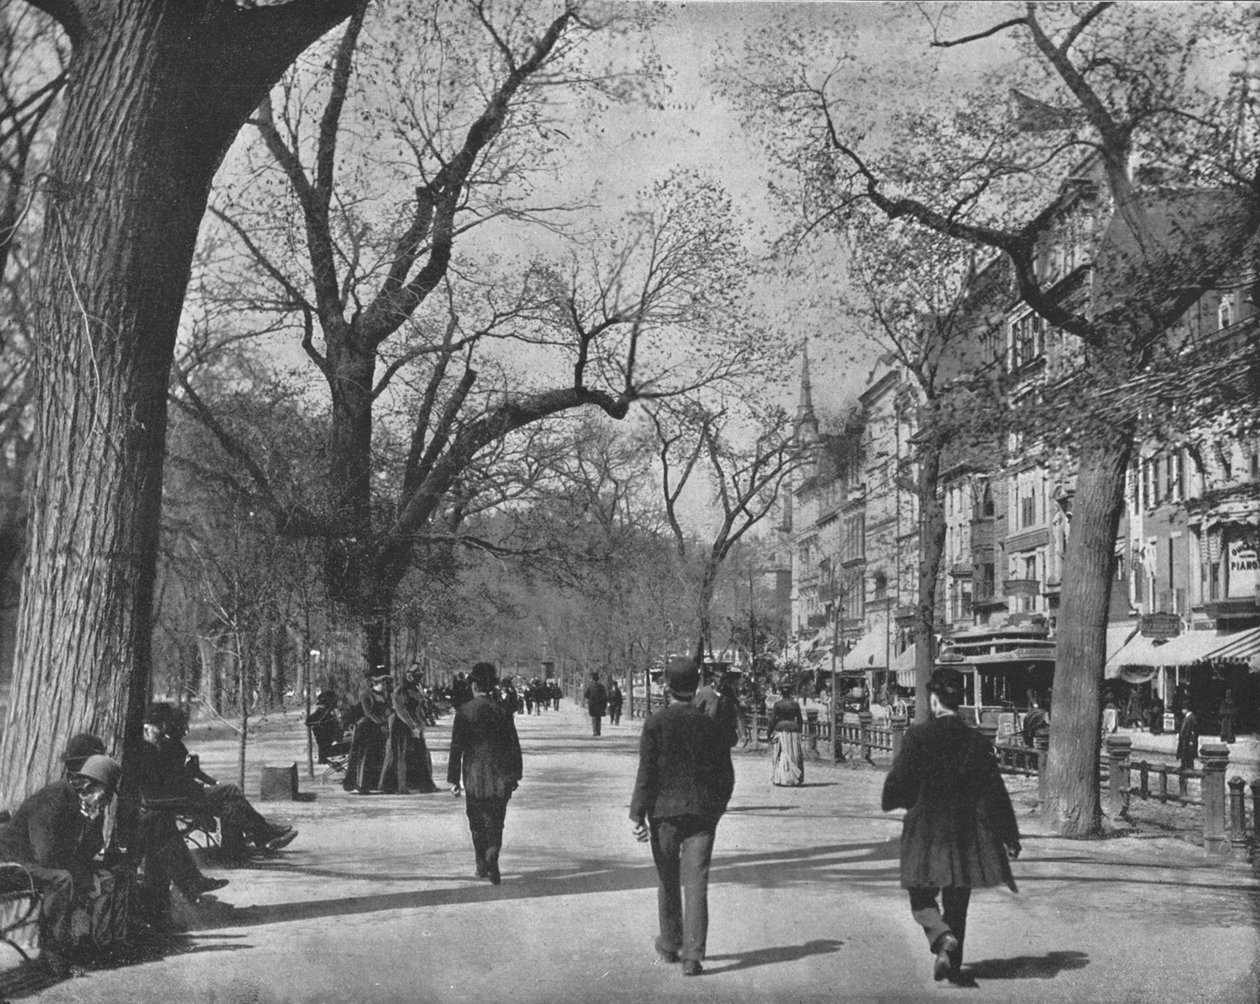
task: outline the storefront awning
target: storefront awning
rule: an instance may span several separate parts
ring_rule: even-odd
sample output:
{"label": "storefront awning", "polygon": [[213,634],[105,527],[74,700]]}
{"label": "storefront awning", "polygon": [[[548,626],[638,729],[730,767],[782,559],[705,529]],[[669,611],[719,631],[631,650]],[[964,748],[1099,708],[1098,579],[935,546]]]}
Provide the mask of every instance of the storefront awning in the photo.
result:
{"label": "storefront awning", "polygon": [[914,676],[916,655],[916,643],[911,643],[903,652],[895,656],[891,667],[896,673],[896,681],[898,686],[912,688],[916,685]]}
{"label": "storefront awning", "polygon": [[851,650],[843,656],[843,670],[887,669],[888,665],[887,652],[889,641],[886,628],[886,621],[883,617],[873,620],[871,629],[860,637]]}
{"label": "storefront awning", "polygon": [[1247,662],[1254,655],[1260,654],[1260,628],[1223,635],[1209,631],[1190,630],[1164,642],[1136,635],[1109,661],[1106,670],[1107,679],[1121,677],[1121,666],[1162,667],[1187,666],[1206,661],[1224,661]]}

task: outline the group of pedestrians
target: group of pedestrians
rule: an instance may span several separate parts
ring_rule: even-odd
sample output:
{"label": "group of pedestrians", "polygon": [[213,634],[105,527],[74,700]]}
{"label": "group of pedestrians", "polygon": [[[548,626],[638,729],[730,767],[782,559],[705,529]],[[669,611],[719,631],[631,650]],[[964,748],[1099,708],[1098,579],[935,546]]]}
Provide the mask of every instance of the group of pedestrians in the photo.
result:
{"label": "group of pedestrians", "polygon": [[607,714],[611,726],[620,724],[624,698],[623,693],[617,681],[612,681],[611,687],[605,687],[598,671],[591,671],[590,679],[583,691],[583,700],[587,713],[591,720],[592,735],[597,737],[602,734],[602,719]]}
{"label": "group of pedestrians", "polygon": [[[911,913],[926,935],[934,980],[969,983],[961,965],[972,889],[1002,885],[1017,890],[1009,863],[1021,852],[1020,835],[1012,806],[987,738],[967,725],[957,714],[964,696],[964,679],[956,669],[936,669],[928,683],[930,720],[909,728],[883,788],[882,809],[905,809],[900,857],[900,881],[908,893]],[[669,703],[644,723],[630,813],[635,840],[650,843],[657,874],[658,932],[654,946],[661,962],[681,962],[683,976],[701,975],[707,946],[709,874],[717,826],[732,795],[734,778],[730,752],[735,737],[722,719],[720,686],[715,701],[700,688],[699,670],[692,660],[676,656],[664,671]],[[775,783],[800,783],[797,737],[800,730],[800,707],[785,688],[771,715]]]}
{"label": "group of pedestrians", "polygon": [[421,673],[419,667],[413,665],[396,681],[381,669],[365,680],[360,693],[359,706],[361,713],[354,727],[343,784],[345,790],[362,794],[377,792],[389,794],[433,793],[439,790],[433,780],[431,757],[425,740]]}

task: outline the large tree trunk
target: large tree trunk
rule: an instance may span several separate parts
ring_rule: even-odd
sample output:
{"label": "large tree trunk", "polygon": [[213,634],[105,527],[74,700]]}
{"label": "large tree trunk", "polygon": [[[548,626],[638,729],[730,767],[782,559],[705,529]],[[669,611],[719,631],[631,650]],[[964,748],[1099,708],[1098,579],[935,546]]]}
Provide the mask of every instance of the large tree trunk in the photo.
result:
{"label": "large tree trunk", "polygon": [[925,722],[928,717],[928,697],[927,686],[933,668],[935,651],[935,610],[938,579],[946,534],[946,525],[938,490],[941,449],[934,441],[924,444],[920,453],[916,488],[919,506],[920,559],[916,605],[915,670],[915,722]]}
{"label": "large tree trunk", "polygon": [[1083,837],[1097,834],[1101,824],[1098,771],[1101,736],[1100,688],[1106,651],[1106,628],[1115,559],[1115,542],[1124,500],[1125,477],[1132,446],[1132,432],[1128,429],[1098,430],[1081,452],[1069,539],[1064,564],[1062,604],[1058,623],[1055,678],[1053,687],[1045,817],[1060,836]]}
{"label": "large tree trunk", "polygon": [[46,228],[36,300],[36,458],[11,703],[0,750],[0,804],[12,805],[56,774],[65,738],[81,729],[99,733],[114,750],[138,739],[150,672],[150,646],[169,368],[196,237],[214,172],[243,120],[297,54],[350,8],[329,0],[250,13],[210,0],[131,0],[94,7],[79,17],[74,3],[57,5],[74,37],[75,52],[65,112],[47,183]]}

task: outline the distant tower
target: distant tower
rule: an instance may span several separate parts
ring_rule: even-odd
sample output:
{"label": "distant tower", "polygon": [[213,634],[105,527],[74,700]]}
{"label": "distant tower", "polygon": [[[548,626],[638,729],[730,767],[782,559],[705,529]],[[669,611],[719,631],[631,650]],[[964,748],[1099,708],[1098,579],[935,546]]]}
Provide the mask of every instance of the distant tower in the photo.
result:
{"label": "distant tower", "polygon": [[802,348],[802,366],[800,396],[795,422],[795,435],[800,445],[817,444],[819,440],[819,429],[813,407],[809,368],[808,350],[807,345]]}

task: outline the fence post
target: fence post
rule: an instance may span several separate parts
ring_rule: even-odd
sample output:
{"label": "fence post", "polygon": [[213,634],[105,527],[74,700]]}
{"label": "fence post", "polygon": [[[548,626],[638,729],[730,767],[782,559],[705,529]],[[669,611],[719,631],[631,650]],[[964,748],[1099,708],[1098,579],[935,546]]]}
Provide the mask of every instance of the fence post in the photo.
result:
{"label": "fence post", "polygon": [[890,725],[892,756],[894,760],[900,753],[906,729],[908,724],[907,719],[899,717],[894,717],[890,719]]}
{"label": "fence post", "polygon": [[1255,779],[1250,784],[1252,795],[1252,818],[1253,822],[1252,845],[1252,867],[1254,873],[1260,874],[1260,779]]}
{"label": "fence post", "polygon": [[1109,762],[1109,814],[1114,821],[1127,818],[1129,797],[1129,764],[1132,742],[1129,736],[1109,735],[1106,740],[1106,744]]}
{"label": "fence post", "polygon": [[1048,736],[1040,735],[1034,737],[1034,747],[1037,753],[1038,793],[1039,804],[1044,807],[1047,801]]}
{"label": "fence post", "polygon": [[1247,846],[1246,829],[1245,782],[1241,776],[1234,775],[1228,782],[1229,820],[1229,837],[1232,857],[1245,859]]}
{"label": "fence post", "polygon": [[858,713],[862,759],[872,763],[871,735],[870,731],[872,716],[870,710],[863,710]]}
{"label": "fence post", "polygon": [[1204,807],[1203,835],[1205,854],[1228,856],[1230,846],[1227,838],[1225,814],[1226,808],[1225,775],[1229,758],[1229,746],[1223,743],[1205,743],[1199,751],[1203,761],[1202,795]]}

